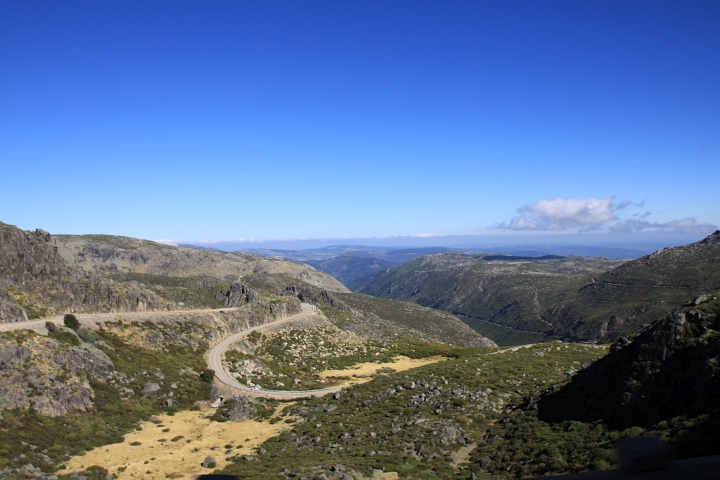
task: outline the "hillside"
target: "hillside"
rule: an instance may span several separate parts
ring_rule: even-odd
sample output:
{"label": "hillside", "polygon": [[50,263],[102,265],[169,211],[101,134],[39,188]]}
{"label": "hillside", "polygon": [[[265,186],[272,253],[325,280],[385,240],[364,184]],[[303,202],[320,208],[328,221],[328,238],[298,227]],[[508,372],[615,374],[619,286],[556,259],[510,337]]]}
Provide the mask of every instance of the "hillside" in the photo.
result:
{"label": "hillside", "polygon": [[495,255],[473,255],[440,254],[417,258],[377,274],[351,286],[354,291],[378,297],[411,301],[424,306],[443,310],[459,316],[474,329],[486,335],[494,325],[521,331],[518,335],[527,332],[542,333],[552,331],[553,326],[544,317],[546,310],[590,281],[595,276],[619,264],[618,260],[574,256],[568,257],[549,256],[536,258]]}
{"label": "hillside", "polygon": [[308,264],[316,268],[329,274],[341,282],[346,285],[370,276],[378,272],[390,268],[397,263],[380,258],[369,252],[363,251],[349,251],[329,259],[318,261],[307,261]]}
{"label": "hillside", "polygon": [[628,341],[623,337],[611,346],[609,354],[583,369],[571,382],[555,394],[547,396],[538,403],[540,418],[554,422],[568,420],[587,422],[602,421],[618,429],[623,429],[633,426],[648,428],[673,420],[674,424],[684,423],[679,432],[681,437],[676,449],[680,451],[701,447],[706,455],[715,453],[720,446],[720,382],[720,368],[720,302],[716,296],[701,298],[697,305],[678,311],[643,328]]}
{"label": "hillside", "polygon": [[684,246],[664,249],[638,259],[627,262],[601,275],[574,291],[546,313],[545,318],[551,323],[558,334],[584,339],[613,339],[620,335],[634,332],[644,324],[666,315],[676,306],[692,298],[720,289],[720,230],[698,242]]}
{"label": "hillside", "polygon": [[332,323],[342,330],[352,332],[362,337],[383,340],[399,338],[406,338],[436,342],[476,348],[495,347],[495,343],[473,330],[453,315],[437,310],[423,307],[413,303],[378,298],[360,294],[331,292],[326,291],[284,275],[254,275],[243,279],[250,287],[264,296],[275,296],[290,295],[297,296],[301,301],[317,305]]}
{"label": "hillside", "polygon": [[125,311],[166,308],[171,306],[141,284],[131,281],[118,282],[111,279],[103,279],[93,274],[84,272],[76,267],[69,252],[49,233],[42,230],[28,232],[0,222],[0,324],[42,317],[69,311],[105,311],[112,310]]}
{"label": "hillside", "polygon": [[231,277],[240,277],[251,274],[286,274],[308,283],[330,291],[345,292],[349,291],[340,282],[310,266],[238,252],[226,252],[178,247],[127,237],[103,235],[57,235],[58,241],[71,252],[77,265],[85,271],[110,276],[121,274],[150,275],[172,277],[212,277],[216,278]]}

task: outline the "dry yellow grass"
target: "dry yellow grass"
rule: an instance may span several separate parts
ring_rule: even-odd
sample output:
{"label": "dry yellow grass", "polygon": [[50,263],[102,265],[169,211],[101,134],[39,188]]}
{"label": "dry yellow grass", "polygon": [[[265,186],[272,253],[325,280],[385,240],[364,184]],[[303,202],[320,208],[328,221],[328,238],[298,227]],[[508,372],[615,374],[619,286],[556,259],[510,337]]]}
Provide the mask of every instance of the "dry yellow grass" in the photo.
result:
{"label": "dry yellow grass", "polygon": [[370,381],[375,374],[380,370],[384,368],[391,368],[397,372],[400,372],[430,364],[436,363],[447,360],[445,357],[437,356],[419,359],[413,359],[403,356],[399,356],[394,358],[393,362],[380,363],[368,362],[355,365],[348,369],[342,370],[327,370],[318,374],[323,379],[342,377],[350,377],[350,379],[339,383],[333,383],[334,386],[341,386],[358,384]]}
{"label": "dry yellow grass", "polygon": [[[211,473],[213,469],[202,468],[201,464],[206,456],[212,456],[217,462],[216,468],[223,469],[228,463],[225,445],[233,445],[234,455],[252,454],[258,445],[270,438],[277,435],[287,427],[283,421],[271,425],[268,421],[258,422],[249,420],[241,422],[213,422],[206,418],[213,411],[183,411],[172,416],[162,415],[159,423],[144,422],[140,425],[142,429],[126,435],[123,443],[104,446],[70,459],[63,473],[68,474],[95,465],[103,467],[121,479],[140,479],[193,478],[204,473]],[[140,445],[130,445],[140,441]]]}

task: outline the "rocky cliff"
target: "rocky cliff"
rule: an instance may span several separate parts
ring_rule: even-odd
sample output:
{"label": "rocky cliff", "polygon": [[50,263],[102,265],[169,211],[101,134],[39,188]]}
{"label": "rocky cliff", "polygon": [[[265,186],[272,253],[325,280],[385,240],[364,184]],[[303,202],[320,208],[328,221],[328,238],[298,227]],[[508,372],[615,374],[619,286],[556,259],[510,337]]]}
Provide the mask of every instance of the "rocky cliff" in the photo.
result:
{"label": "rocky cliff", "polygon": [[678,416],[692,417],[718,411],[720,404],[720,304],[715,298],[705,296],[698,299],[698,304],[676,312],[641,329],[631,341],[622,337],[612,345],[608,355],[588,365],[574,377],[573,381],[556,394],[548,396],[538,403],[541,417],[552,420],[570,419],[588,422],[603,421],[620,429],[635,425],[647,427]]}
{"label": "rocky cliff", "polygon": [[[73,346],[58,340],[24,332],[19,334],[8,333],[0,334],[0,409],[7,409],[32,407],[43,415],[54,416],[64,415],[71,410],[85,411],[92,406],[94,393],[88,382],[90,376],[100,380],[108,380],[113,377],[114,365],[105,353],[91,345],[77,341],[78,345]],[[65,335],[74,336],[73,332],[68,329],[63,329]]]}
{"label": "rocky cliff", "polygon": [[76,267],[71,253],[47,232],[40,230],[29,232],[0,222],[0,322],[5,323],[19,321],[72,311],[133,311],[149,309],[168,308],[168,304],[136,282],[118,282],[86,273]]}

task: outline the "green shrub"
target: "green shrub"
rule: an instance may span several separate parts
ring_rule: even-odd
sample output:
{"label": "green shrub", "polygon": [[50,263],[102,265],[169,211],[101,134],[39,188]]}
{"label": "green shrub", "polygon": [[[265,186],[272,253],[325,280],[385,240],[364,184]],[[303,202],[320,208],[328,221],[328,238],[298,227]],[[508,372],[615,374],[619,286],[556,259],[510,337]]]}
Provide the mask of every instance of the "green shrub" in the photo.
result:
{"label": "green shrub", "polygon": [[214,370],[210,369],[203,369],[200,376],[202,380],[208,383],[212,383],[214,379],[215,374]]}
{"label": "green shrub", "polygon": [[58,327],[52,322],[49,321],[45,322],[45,326],[50,333],[55,333],[58,331]]}
{"label": "green shrub", "polygon": [[71,314],[66,314],[63,319],[64,325],[69,328],[73,330],[77,330],[80,328],[80,324],[78,320],[75,315]]}
{"label": "green shrub", "polygon": [[79,346],[81,342],[80,341],[77,335],[73,333],[66,330],[59,330],[59,328],[56,332],[50,331],[49,332],[48,336],[57,340],[64,343],[74,346]]}
{"label": "green shrub", "polygon": [[75,331],[80,339],[87,343],[95,343],[98,338],[92,331],[85,327],[80,328]]}

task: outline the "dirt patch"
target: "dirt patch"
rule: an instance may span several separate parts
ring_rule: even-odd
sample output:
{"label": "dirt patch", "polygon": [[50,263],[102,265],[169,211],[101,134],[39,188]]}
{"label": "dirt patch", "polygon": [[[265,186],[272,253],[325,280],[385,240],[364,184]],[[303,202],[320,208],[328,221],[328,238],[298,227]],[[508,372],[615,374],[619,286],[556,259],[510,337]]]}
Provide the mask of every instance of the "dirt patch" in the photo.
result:
{"label": "dirt patch", "polygon": [[399,356],[394,358],[393,362],[380,363],[368,362],[355,365],[349,369],[341,370],[327,370],[319,373],[319,377],[323,379],[336,378],[351,378],[348,380],[337,383],[333,382],[333,386],[343,386],[364,383],[370,381],[377,372],[383,369],[390,368],[397,372],[400,372],[419,367],[447,360],[447,358],[439,356],[435,356],[421,359],[413,359],[403,356]]}
{"label": "dirt patch", "polygon": [[472,443],[461,448],[456,452],[451,453],[452,464],[453,468],[457,470],[460,465],[470,463],[470,455],[473,450],[477,447],[477,443]]}
{"label": "dirt patch", "polygon": [[[213,469],[204,468],[200,465],[208,455],[217,461],[216,468],[223,469],[235,455],[252,455],[256,446],[291,426],[282,421],[271,425],[268,421],[260,422],[249,420],[241,422],[213,422],[207,418],[214,410],[205,409],[201,411],[183,411],[171,416],[159,416],[159,423],[144,422],[139,426],[143,429],[124,436],[124,442],[97,448],[81,456],[74,457],[69,460],[63,474],[79,471],[94,465],[103,467],[121,479],[137,479],[194,478],[201,474],[212,473]],[[232,445],[231,452],[227,452],[227,445]],[[288,405],[281,405],[280,410]]]}

